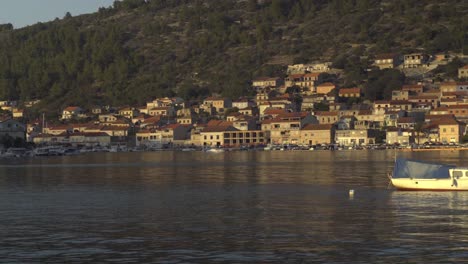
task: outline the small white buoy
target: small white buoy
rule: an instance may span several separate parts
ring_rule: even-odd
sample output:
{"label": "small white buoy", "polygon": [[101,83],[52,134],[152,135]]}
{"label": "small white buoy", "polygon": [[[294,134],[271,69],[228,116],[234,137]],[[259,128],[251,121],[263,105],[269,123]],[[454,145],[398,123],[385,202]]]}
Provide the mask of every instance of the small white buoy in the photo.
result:
{"label": "small white buoy", "polygon": [[354,197],[354,191],[355,190],[351,189],[349,191],[349,197],[352,198]]}

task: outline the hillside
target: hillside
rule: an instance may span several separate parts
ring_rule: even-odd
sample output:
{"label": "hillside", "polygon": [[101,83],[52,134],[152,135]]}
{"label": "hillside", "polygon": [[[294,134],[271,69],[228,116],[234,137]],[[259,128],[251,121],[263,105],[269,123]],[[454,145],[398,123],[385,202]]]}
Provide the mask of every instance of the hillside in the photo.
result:
{"label": "hillside", "polygon": [[285,64],[324,60],[335,61],[336,66],[349,69],[359,67],[367,62],[361,58],[391,51],[403,53],[422,50],[430,53],[450,51],[458,52],[467,51],[467,1],[446,0],[442,1],[429,0],[425,1],[409,0],[388,1],[378,0],[336,0],[332,1],[318,0],[263,0],[226,1],[204,0],[128,0],[116,3],[110,8],[101,8],[98,13],[73,17],[69,15],[61,19],[16,30],[7,25],[0,26],[0,99],[13,99],[22,102],[33,99],[43,99],[37,110],[53,112],[68,104],[88,106],[96,104],[110,104],[115,105],[140,104],[156,96],[177,95],[188,99],[215,93],[233,97],[249,94],[249,80],[258,76],[283,74]]}

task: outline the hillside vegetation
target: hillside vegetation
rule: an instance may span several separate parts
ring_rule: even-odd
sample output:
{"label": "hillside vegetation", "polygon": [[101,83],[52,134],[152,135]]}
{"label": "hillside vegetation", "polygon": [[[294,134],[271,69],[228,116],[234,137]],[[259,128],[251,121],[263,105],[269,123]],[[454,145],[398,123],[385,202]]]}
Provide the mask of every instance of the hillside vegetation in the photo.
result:
{"label": "hillside vegetation", "polygon": [[9,24],[0,27],[0,99],[26,100],[43,99],[37,109],[54,111],[66,105],[81,105],[110,104],[115,105],[140,104],[154,97],[176,95],[189,99],[216,93],[232,97],[249,94],[250,81],[253,77],[284,74],[284,64],[317,61],[334,61],[336,66],[362,74],[366,56],[386,52],[400,52],[425,51],[430,53],[451,51],[456,52],[468,51],[466,12],[468,8],[466,1],[448,0],[440,1],[396,0],[392,1],[370,0],[279,0],[249,1],[185,0],[129,0],[115,2],[113,7],[100,9],[97,13],[73,17],[68,13],[64,18],[15,30]]}

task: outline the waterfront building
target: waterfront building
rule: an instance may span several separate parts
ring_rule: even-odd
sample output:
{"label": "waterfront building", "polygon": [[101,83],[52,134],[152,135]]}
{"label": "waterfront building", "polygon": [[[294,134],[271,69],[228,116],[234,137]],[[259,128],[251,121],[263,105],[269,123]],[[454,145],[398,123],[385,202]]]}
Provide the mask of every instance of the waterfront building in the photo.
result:
{"label": "waterfront building", "polygon": [[318,122],[317,117],[313,116],[308,112],[294,112],[292,113],[285,113],[277,116],[277,117],[270,120],[270,137],[271,143],[276,144],[298,144],[300,141],[301,131],[300,133],[301,128],[308,124],[317,124]]}
{"label": "waterfront building", "polygon": [[334,143],[335,135],[335,126],[331,124],[307,124],[301,129],[300,144],[307,145],[313,145],[324,144],[328,145]]}
{"label": "waterfront building", "polygon": [[370,129],[366,129],[360,130],[355,129],[353,130],[336,130],[335,135],[335,142],[343,146],[358,146],[371,144],[375,144],[376,135],[375,130]]}
{"label": "waterfront building", "polygon": [[26,140],[26,125],[23,123],[13,119],[3,119],[5,120],[0,120],[0,138],[9,137],[13,138],[14,139],[20,139],[24,141]]}

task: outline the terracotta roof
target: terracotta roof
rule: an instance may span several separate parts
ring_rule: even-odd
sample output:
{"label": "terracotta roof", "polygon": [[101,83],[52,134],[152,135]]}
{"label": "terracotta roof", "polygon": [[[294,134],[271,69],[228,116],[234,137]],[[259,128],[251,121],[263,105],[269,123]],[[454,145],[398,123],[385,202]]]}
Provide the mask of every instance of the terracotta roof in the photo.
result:
{"label": "terracotta roof", "polygon": [[394,105],[404,105],[402,104],[407,105],[412,103],[406,100],[393,100],[389,102],[391,103],[389,104]]}
{"label": "terracotta roof", "polygon": [[318,87],[327,87],[331,86],[335,87],[336,86],[332,83],[330,82],[327,82],[323,83],[317,86]]}
{"label": "terracotta roof", "polygon": [[339,94],[353,94],[360,93],[361,91],[361,89],[359,88],[343,88],[339,89]]}
{"label": "terracotta roof", "polygon": [[80,109],[80,107],[74,106],[69,106],[65,108],[64,111],[76,111]]}
{"label": "terracotta roof", "polygon": [[302,118],[307,116],[311,113],[307,112],[286,112],[278,115],[277,118]]}
{"label": "terracotta roof", "polygon": [[323,73],[320,72],[318,73],[308,73],[304,74],[304,77],[317,77],[321,74]]}
{"label": "terracotta roof", "polygon": [[375,56],[376,61],[377,60],[388,59],[392,59],[397,55],[393,53],[387,53],[385,54],[379,54]]}
{"label": "terracotta roof", "polygon": [[211,120],[207,123],[207,127],[212,126],[232,126],[232,122],[221,120]]}
{"label": "terracotta roof", "polygon": [[290,79],[295,79],[304,77],[304,74],[292,74],[287,77]]}
{"label": "terracotta roof", "polygon": [[102,136],[109,137],[109,135],[103,132],[78,132],[68,135],[71,137],[78,136],[91,137],[95,137]]}
{"label": "terracotta roof", "polygon": [[269,107],[264,110],[264,115],[275,115],[282,114],[287,112],[288,111],[282,108],[275,108]]}
{"label": "terracotta roof", "polygon": [[415,121],[414,117],[400,117],[402,118],[398,118],[397,122],[400,123],[415,123]]}
{"label": "terracotta roof", "polygon": [[372,113],[373,115],[372,110],[360,110],[358,113],[358,115],[372,115]]}

